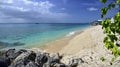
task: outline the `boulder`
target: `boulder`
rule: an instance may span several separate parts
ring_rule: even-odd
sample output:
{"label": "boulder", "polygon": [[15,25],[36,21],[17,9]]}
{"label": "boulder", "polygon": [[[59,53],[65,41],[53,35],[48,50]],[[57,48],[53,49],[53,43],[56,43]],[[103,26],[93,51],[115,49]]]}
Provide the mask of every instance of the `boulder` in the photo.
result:
{"label": "boulder", "polygon": [[58,64],[58,63],[53,66],[55,67],[68,67],[64,64]]}
{"label": "boulder", "polygon": [[31,61],[24,67],[38,67],[36,63],[35,65],[35,62],[31,62]]}
{"label": "boulder", "polygon": [[37,54],[33,52],[28,56],[28,60],[36,62],[35,61],[36,55]]}
{"label": "boulder", "polygon": [[6,62],[0,61],[0,67],[8,67],[8,66]]}
{"label": "boulder", "polygon": [[48,60],[48,59],[45,54],[39,54],[41,53],[37,54],[36,59],[35,57],[35,61],[40,67],[44,65],[43,64],[47,62]]}
{"label": "boulder", "polygon": [[27,51],[29,52],[25,52],[19,55],[13,62],[14,63],[10,63],[12,64],[8,67],[23,67],[28,64],[30,60],[29,61],[28,57],[31,53],[31,51]]}
{"label": "boulder", "polygon": [[70,55],[63,57],[64,58],[60,61],[66,65],[68,66],[66,67],[77,67],[77,66],[82,64],[83,63],[84,63],[83,59],[79,57],[75,56],[68,56]]}
{"label": "boulder", "polygon": [[54,62],[59,63],[61,58],[59,54],[60,53],[52,53],[53,54],[50,54],[51,59],[52,57],[52,61],[50,62]]}
{"label": "boulder", "polygon": [[65,64],[60,62],[61,58],[62,57],[58,54],[60,53],[53,53],[49,54],[49,53],[42,52],[31,50],[19,49],[21,50],[10,49],[9,50],[2,52],[0,52],[0,67],[76,67],[78,64],[83,62],[81,58],[77,58],[75,57],[71,59],[69,59],[69,64],[67,65]]}

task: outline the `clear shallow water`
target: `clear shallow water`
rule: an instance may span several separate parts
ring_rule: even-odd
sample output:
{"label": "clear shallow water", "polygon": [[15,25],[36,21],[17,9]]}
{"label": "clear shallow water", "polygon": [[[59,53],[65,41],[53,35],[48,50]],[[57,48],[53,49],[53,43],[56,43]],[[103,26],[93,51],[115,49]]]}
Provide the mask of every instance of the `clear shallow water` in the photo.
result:
{"label": "clear shallow water", "polygon": [[[18,42],[26,44],[21,46],[20,45],[17,47],[27,47],[35,45],[38,45],[38,42],[40,46],[41,45],[54,40],[58,38],[67,34],[72,31],[85,28],[89,27],[89,24],[79,24],[81,23],[75,24],[71,23],[71,24],[60,23],[56,23],[52,24],[53,23],[49,23],[43,24],[45,23],[42,23],[38,24],[0,24],[0,42],[11,43]],[[5,47],[11,47],[9,46],[11,45],[7,46]],[[16,46],[11,46],[14,47]]]}

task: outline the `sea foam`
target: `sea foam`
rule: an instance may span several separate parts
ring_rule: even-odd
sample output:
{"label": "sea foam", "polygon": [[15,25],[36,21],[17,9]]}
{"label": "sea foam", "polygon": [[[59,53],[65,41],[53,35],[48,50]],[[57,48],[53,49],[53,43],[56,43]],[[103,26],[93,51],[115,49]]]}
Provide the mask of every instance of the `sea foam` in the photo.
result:
{"label": "sea foam", "polygon": [[68,37],[74,35],[76,33],[73,31],[71,32],[69,32],[66,36]]}

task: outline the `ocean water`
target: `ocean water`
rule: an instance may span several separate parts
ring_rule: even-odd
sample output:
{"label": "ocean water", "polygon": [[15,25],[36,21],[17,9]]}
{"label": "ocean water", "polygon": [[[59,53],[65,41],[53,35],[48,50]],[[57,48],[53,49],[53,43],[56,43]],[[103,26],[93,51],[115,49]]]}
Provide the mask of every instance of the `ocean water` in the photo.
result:
{"label": "ocean water", "polygon": [[[27,47],[39,45],[39,46],[52,41],[57,39],[68,34],[70,32],[77,30],[86,28],[90,26],[89,24],[73,23],[65,24],[67,23],[47,23],[33,24],[29,24],[25,23],[27,24],[0,24],[0,42],[4,42],[2,43],[0,43],[0,49],[9,48],[15,47],[19,48],[19,47],[23,48],[21,47],[25,48]],[[23,45],[10,45],[13,43],[17,43],[15,42],[20,43],[25,44]],[[6,44],[3,44],[4,43]]]}

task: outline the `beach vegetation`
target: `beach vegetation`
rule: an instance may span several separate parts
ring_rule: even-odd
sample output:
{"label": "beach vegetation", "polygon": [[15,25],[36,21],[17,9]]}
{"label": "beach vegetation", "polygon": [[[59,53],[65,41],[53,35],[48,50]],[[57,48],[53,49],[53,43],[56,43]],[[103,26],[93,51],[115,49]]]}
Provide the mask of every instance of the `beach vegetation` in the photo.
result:
{"label": "beach vegetation", "polygon": [[[105,4],[105,6],[101,8],[101,18],[103,19],[101,24],[102,26],[102,28],[105,35],[106,33],[106,35],[103,41],[104,42],[104,46],[108,49],[112,51],[112,53],[114,56],[115,57],[119,56],[120,54],[120,50],[118,45],[120,45],[120,43],[117,42],[120,41],[120,0],[114,0],[110,2],[107,1],[109,0],[100,0],[101,2]],[[115,15],[114,13],[113,20],[110,19],[106,17],[107,12],[111,10],[115,10],[114,9],[118,10],[116,13]],[[110,64],[112,64],[113,60],[114,61],[112,57]]]}
{"label": "beach vegetation", "polygon": [[103,61],[107,60],[103,57],[100,57],[101,62],[102,61]]}

